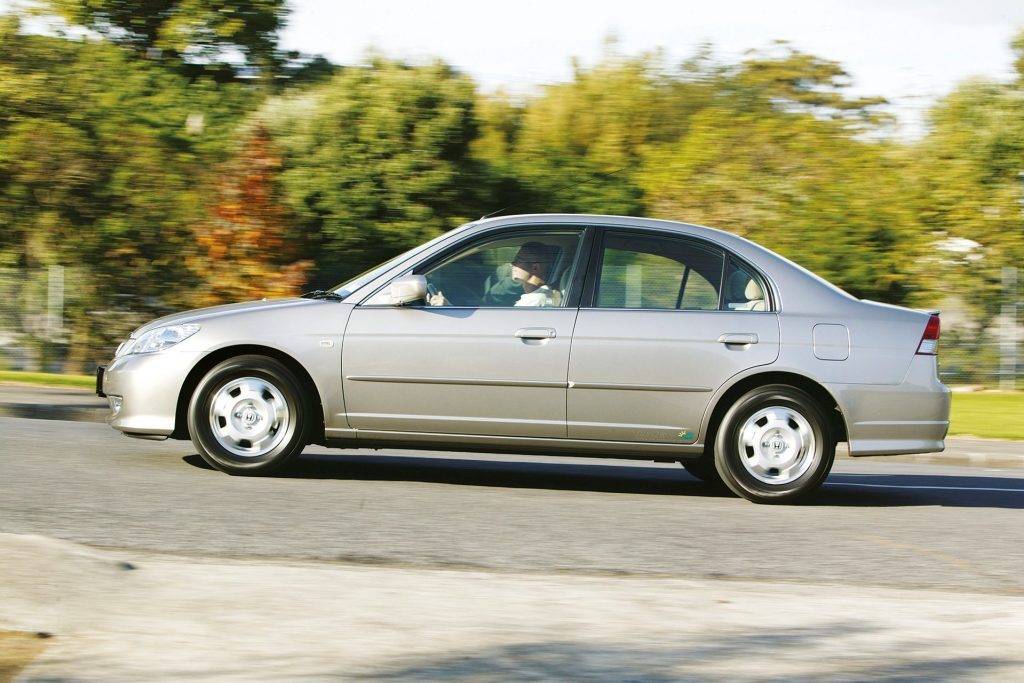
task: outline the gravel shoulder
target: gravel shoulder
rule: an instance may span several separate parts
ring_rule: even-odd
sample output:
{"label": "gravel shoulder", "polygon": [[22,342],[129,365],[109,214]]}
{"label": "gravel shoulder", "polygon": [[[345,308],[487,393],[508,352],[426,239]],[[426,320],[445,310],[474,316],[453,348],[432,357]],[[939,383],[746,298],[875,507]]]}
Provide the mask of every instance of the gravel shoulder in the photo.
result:
{"label": "gravel shoulder", "polygon": [[818,681],[1009,680],[1024,677],[1024,598],[1005,595],[824,585],[563,574],[534,574],[358,566],[336,563],[223,560],[105,551],[40,536],[0,534],[0,631],[52,635],[15,680],[135,681],[252,680],[496,681],[501,680],[814,680]]}

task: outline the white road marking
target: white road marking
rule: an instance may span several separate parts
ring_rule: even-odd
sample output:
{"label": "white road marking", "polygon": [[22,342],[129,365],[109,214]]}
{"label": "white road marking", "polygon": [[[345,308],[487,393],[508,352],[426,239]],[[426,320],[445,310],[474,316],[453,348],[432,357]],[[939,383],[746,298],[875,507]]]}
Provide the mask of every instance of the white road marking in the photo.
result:
{"label": "white road marking", "polygon": [[991,492],[1005,492],[1024,493],[1024,489],[977,487],[934,486],[916,485],[895,485],[875,484],[836,482],[827,482],[825,486],[844,486],[874,488],[899,489],[932,490],[978,491]]}

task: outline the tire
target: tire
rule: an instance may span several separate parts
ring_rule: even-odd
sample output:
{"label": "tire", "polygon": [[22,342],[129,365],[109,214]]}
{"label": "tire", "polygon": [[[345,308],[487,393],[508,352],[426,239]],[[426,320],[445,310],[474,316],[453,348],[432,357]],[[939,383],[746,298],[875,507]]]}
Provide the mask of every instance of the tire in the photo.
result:
{"label": "tire", "polygon": [[687,472],[698,479],[712,486],[719,487],[725,486],[716,468],[713,456],[706,455],[697,459],[685,460],[679,461]]}
{"label": "tire", "polygon": [[798,500],[818,488],[830,472],[835,457],[835,442],[830,423],[817,402],[803,390],[787,385],[767,385],[752,390],[740,397],[724,416],[715,440],[715,466],[724,483],[736,494],[756,503],[789,503]]}
{"label": "tire", "polygon": [[298,457],[308,441],[310,404],[294,374],[278,360],[258,355],[244,355],[228,359],[213,367],[198,384],[191,399],[188,411],[188,426],[192,441],[202,458],[214,468],[233,475],[267,475],[281,472]]}

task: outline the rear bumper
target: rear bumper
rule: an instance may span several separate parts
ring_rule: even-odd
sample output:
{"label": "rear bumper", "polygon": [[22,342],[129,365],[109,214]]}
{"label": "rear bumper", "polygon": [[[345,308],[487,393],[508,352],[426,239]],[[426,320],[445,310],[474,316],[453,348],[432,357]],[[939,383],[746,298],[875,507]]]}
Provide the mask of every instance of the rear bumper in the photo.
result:
{"label": "rear bumper", "polygon": [[887,455],[940,452],[944,450],[944,440],[949,430],[950,390],[937,379],[935,356],[915,356],[903,382],[897,385],[827,384],[846,419],[850,454],[854,456]]}
{"label": "rear bumper", "polygon": [[154,438],[167,437],[174,431],[178,398],[188,373],[200,354],[176,352],[172,350],[145,355],[130,355],[115,359],[104,371],[102,377],[102,390],[111,402],[112,411],[107,421],[110,426],[128,435]]}

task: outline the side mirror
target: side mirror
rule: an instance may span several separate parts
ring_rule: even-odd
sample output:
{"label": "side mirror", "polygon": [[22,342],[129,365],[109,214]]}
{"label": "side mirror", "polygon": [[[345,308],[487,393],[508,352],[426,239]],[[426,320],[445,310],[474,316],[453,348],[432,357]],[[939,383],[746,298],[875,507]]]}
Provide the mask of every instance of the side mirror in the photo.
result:
{"label": "side mirror", "polygon": [[427,295],[427,283],[426,278],[422,275],[406,275],[396,279],[390,284],[389,291],[392,305],[398,306],[425,299]]}

